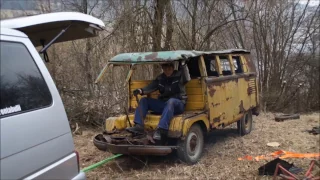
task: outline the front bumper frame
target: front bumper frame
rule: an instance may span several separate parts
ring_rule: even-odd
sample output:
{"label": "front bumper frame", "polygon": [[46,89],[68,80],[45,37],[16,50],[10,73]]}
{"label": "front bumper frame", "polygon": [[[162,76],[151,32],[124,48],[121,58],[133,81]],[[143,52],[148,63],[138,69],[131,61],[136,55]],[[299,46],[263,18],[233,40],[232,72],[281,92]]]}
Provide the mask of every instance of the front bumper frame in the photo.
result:
{"label": "front bumper frame", "polygon": [[171,153],[176,149],[179,147],[175,146],[170,146],[150,145],[145,145],[125,144],[114,144],[106,142],[99,140],[96,138],[94,138],[93,142],[96,147],[100,150],[102,151],[106,151],[110,152],[114,154],[136,155],[152,155],[163,156],[167,155]]}

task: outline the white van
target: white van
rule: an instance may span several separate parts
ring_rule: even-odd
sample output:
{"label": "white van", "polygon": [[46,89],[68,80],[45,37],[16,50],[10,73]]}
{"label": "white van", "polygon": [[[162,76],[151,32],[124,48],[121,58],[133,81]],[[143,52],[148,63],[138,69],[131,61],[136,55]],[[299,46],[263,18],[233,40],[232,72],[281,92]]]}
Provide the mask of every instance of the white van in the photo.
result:
{"label": "white van", "polygon": [[[1,75],[0,80],[0,136],[1,140],[0,149],[1,154],[0,167],[0,179],[86,179],[85,174],[80,171],[79,162],[79,156],[75,149],[71,131],[64,107],[57,89],[42,59],[39,54],[44,53],[45,60],[49,60],[45,51],[54,43],[98,36],[97,32],[103,30],[105,25],[102,21],[89,15],[73,12],[60,12],[10,19],[1,21],[0,42],[1,51],[0,56],[0,71]],[[42,46],[44,47],[38,52],[35,47]]]}

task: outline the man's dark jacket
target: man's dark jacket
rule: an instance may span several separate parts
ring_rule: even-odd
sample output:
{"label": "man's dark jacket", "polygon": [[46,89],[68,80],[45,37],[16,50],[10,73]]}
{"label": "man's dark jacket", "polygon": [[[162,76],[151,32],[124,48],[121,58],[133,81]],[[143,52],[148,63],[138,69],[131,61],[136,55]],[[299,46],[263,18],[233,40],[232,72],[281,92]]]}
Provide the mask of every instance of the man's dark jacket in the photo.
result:
{"label": "man's dark jacket", "polygon": [[163,73],[161,74],[147,86],[143,88],[142,89],[143,94],[148,94],[153,92],[157,90],[159,90],[160,94],[158,98],[159,99],[165,101],[169,100],[171,98],[176,98],[182,100],[183,103],[186,103],[187,97],[185,85],[190,79],[189,71],[187,65],[179,65],[179,70],[174,70],[173,74],[169,77],[168,77]]}

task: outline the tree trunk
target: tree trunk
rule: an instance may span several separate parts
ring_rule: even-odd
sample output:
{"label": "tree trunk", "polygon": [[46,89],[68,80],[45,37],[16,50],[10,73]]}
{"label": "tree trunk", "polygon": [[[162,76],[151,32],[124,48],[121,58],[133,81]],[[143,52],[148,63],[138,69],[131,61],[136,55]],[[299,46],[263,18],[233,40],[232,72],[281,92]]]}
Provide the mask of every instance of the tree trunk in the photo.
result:
{"label": "tree trunk", "polygon": [[157,51],[161,50],[161,40],[162,30],[163,22],[164,12],[164,8],[168,0],[156,0],[154,16],[153,33],[153,51]]}
{"label": "tree trunk", "polygon": [[174,29],[173,28],[173,18],[171,2],[168,2],[166,5],[166,23],[167,21],[166,28],[166,34],[165,45],[163,49],[164,50],[170,50],[172,38]]}
{"label": "tree trunk", "polygon": [[[155,0],[156,4],[155,3],[155,8],[153,24],[153,42],[152,51],[161,51],[162,47],[161,49],[162,32],[164,13],[164,9],[169,1],[167,0]],[[161,73],[161,69],[159,66],[155,65],[154,68],[154,77],[159,76],[157,75]]]}

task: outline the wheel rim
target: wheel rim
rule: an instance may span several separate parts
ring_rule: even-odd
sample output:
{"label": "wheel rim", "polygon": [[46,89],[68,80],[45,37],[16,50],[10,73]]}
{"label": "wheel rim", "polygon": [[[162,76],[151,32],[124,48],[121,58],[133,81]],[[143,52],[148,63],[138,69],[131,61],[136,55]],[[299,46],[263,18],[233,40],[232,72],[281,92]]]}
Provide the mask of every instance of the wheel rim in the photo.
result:
{"label": "wheel rim", "polygon": [[190,133],[187,139],[187,152],[190,158],[192,159],[196,159],[197,155],[198,156],[200,152],[200,144],[199,135],[195,132],[190,132]]}

